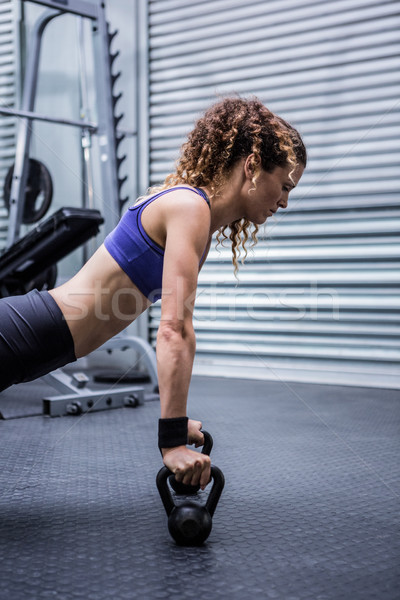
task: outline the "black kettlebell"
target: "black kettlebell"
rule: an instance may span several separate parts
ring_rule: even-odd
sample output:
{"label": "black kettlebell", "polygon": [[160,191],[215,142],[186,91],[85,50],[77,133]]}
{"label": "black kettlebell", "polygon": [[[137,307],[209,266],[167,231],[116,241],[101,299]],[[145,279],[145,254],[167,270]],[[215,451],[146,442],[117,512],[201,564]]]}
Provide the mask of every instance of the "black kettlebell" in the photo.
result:
{"label": "black kettlebell", "polygon": [[[172,488],[176,494],[181,495],[193,495],[197,493],[200,489],[200,485],[196,485],[184,484],[182,482],[178,482],[173,474],[169,478],[169,482]],[[206,431],[201,430],[204,436],[204,444],[201,453],[209,456],[211,452],[213,445],[213,439],[210,433]]]}
{"label": "black kettlebell", "polygon": [[168,485],[168,479],[172,472],[166,467],[161,468],[156,479],[157,487],[168,517],[168,528],[171,535],[178,545],[191,546],[199,546],[207,539],[210,534],[212,527],[212,519],[224,486],[225,480],[222,472],[218,467],[211,465],[211,476],[213,480],[213,484],[205,505],[205,506],[191,502],[185,502],[179,505],[175,505],[173,501],[171,492]]}

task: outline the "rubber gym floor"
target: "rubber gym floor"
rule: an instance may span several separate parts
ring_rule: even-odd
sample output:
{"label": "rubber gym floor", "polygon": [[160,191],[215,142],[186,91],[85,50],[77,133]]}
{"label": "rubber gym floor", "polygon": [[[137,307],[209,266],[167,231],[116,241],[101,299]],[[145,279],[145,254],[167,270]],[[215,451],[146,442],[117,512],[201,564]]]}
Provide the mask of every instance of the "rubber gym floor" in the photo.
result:
{"label": "rubber gym floor", "polygon": [[167,519],[154,480],[162,464],[156,442],[159,402],[147,401],[139,407],[111,410],[74,417],[51,418],[41,415],[41,396],[50,389],[41,382],[16,386],[0,394],[2,452],[0,483],[0,598],[6,600],[110,600],[151,599],[310,600],[396,600],[400,599],[399,478],[400,393],[392,390],[193,377],[189,400],[189,415],[201,420],[214,439],[212,462],[225,473],[226,485],[214,516],[212,533],[202,548],[177,547],[168,534]]}

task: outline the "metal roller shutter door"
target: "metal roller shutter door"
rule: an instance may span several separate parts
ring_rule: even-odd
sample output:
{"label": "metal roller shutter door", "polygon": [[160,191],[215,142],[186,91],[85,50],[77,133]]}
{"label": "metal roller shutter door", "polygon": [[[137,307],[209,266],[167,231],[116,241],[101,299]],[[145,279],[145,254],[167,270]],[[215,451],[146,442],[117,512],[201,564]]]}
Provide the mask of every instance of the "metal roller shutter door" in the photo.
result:
{"label": "metal roller shutter door", "polygon": [[[0,104],[9,108],[17,108],[18,86],[18,62],[19,51],[17,37],[17,15],[19,11],[19,3],[12,0],[0,0]],[[8,215],[4,206],[3,193],[4,180],[8,170],[14,161],[16,137],[16,127],[17,123],[15,118],[0,115],[0,250],[5,247],[7,234]]]}
{"label": "metal roller shutter door", "polygon": [[[200,276],[194,323],[197,336],[197,349],[194,373],[217,375],[400,388],[399,300],[400,208],[400,1],[338,0],[334,2],[287,0],[254,1],[218,0],[193,3],[188,0],[154,0],[149,3],[150,51],[149,71],[150,151],[150,183],[159,182],[171,171],[180,145],[199,113],[220,94],[237,92],[243,95],[256,94],[269,107],[299,128],[308,146],[310,161],[299,188],[292,193],[288,208],[260,230],[259,243],[239,272],[240,285],[233,278],[229,249],[212,250]],[[150,338],[154,344],[161,309],[159,303],[150,309]]]}

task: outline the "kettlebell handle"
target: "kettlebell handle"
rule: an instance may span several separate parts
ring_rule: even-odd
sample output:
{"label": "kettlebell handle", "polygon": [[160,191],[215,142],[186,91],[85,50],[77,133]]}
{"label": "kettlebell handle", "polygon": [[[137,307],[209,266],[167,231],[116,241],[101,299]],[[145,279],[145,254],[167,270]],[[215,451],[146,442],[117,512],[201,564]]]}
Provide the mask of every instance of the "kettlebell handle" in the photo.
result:
{"label": "kettlebell handle", "polygon": [[168,478],[172,473],[168,467],[164,466],[159,471],[156,478],[156,484],[167,515],[169,517],[175,505],[172,499],[172,496],[168,487]]}
{"label": "kettlebell handle", "polygon": [[207,431],[200,429],[201,433],[203,433],[204,437],[204,442],[203,447],[201,453],[210,456],[213,445],[213,439],[210,433]]}
{"label": "kettlebell handle", "polygon": [[225,478],[221,470],[215,465],[211,465],[211,476],[213,480],[213,485],[209,494],[205,507],[208,511],[211,517],[213,517],[216,508],[225,484]]}
{"label": "kettlebell handle", "polygon": [[[211,516],[213,516],[225,484],[225,479],[223,473],[218,467],[211,465],[211,476],[213,480],[213,484],[211,490],[207,499],[205,507]],[[156,480],[157,487],[167,515],[169,517],[175,506],[168,484],[168,479],[173,473],[165,466],[160,469],[157,475]]]}

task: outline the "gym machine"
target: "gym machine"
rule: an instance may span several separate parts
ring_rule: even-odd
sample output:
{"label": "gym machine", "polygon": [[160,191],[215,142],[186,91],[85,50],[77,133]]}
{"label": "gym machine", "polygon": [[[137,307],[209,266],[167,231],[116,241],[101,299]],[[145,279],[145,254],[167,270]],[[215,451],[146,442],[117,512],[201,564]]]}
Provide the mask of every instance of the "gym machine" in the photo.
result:
{"label": "gym machine", "polygon": [[[111,43],[118,31],[110,32],[106,19],[104,1],[68,0],[23,0],[42,5],[50,9],[40,15],[34,25],[28,47],[21,110],[0,106],[0,113],[18,117],[18,126],[15,161],[6,178],[4,189],[6,206],[9,210],[9,225],[6,250],[0,255],[0,297],[28,292],[31,288],[48,289],[54,286],[57,274],[56,263],[98,233],[100,225],[104,224],[106,234],[112,230],[118,222],[122,206],[127,200],[120,197],[121,188],[126,179],[118,176],[119,169],[126,156],[118,157],[118,147],[126,135],[117,128],[123,115],[115,115],[116,105],[122,94],[113,94],[113,88],[121,73],[112,73],[113,64],[119,53],[111,54]],[[42,37],[48,23],[65,14],[72,14],[91,21],[95,68],[95,79],[98,122],[49,117],[34,112]],[[98,137],[104,215],[92,208],[63,208],[34,227],[28,234],[20,238],[21,224],[35,223],[45,215],[50,204],[52,193],[51,178],[44,164],[29,157],[33,120],[50,122],[81,128],[83,155],[87,176],[91,175],[87,150],[92,134]],[[88,387],[89,379],[85,373],[66,374],[61,368],[41,378],[59,392],[58,396],[45,398],[42,403],[45,414],[57,416],[124,406],[135,406],[143,400],[145,388],[135,385],[122,388],[114,385],[108,390],[94,391]],[[132,349],[139,354],[141,363],[145,366],[154,392],[158,393],[155,353],[149,343],[138,337],[121,334],[104,343],[96,352]],[[90,195],[90,181],[85,193]],[[41,203],[36,207],[38,196]]]}

